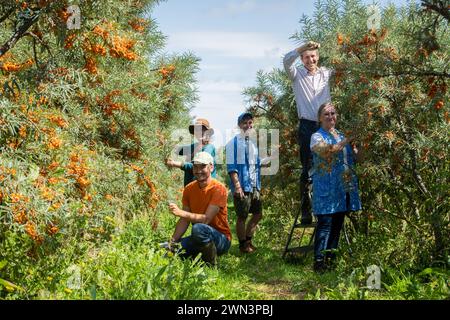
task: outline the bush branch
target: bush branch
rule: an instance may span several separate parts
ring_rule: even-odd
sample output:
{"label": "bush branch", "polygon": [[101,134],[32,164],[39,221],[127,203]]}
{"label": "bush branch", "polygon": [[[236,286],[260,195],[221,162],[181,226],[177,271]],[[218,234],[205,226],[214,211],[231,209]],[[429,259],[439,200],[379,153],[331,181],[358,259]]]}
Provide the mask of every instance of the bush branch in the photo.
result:
{"label": "bush branch", "polygon": [[39,16],[39,12],[23,19],[23,23],[19,26],[9,40],[0,47],[0,57],[1,57],[13,47],[21,37],[23,37],[29,28],[38,20]]}
{"label": "bush branch", "polygon": [[[444,2],[438,1],[435,3],[430,3],[432,2],[426,0],[422,0],[422,4],[421,5],[427,9],[431,10],[437,13],[443,17],[448,21],[450,20],[450,12],[446,6],[446,5]],[[437,2],[440,5],[436,5]]]}
{"label": "bush branch", "polygon": [[5,20],[14,12],[15,8],[13,7],[10,8],[10,9],[6,11],[6,13],[2,16],[0,18],[0,23],[1,23]]}

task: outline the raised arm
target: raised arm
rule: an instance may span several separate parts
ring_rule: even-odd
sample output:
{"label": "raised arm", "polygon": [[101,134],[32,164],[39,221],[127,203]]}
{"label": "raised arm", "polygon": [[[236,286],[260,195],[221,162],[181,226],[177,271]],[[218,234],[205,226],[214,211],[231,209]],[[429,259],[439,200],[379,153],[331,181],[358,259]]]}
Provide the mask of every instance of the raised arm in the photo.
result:
{"label": "raised arm", "polygon": [[297,49],[294,50],[286,54],[283,59],[283,63],[285,71],[287,72],[291,80],[293,80],[295,78],[297,70],[296,69],[294,63],[296,59],[300,56],[297,50]]}
{"label": "raised arm", "polygon": [[320,48],[320,44],[316,42],[310,41],[308,42],[286,54],[283,59],[283,62],[285,70],[288,74],[292,81],[295,77],[297,71],[294,65],[295,60],[299,57],[300,57],[303,52],[309,50],[315,50]]}
{"label": "raised arm", "polygon": [[311,150],[312,151],[316,153],[323,158],[327,158],[338,152],[342,151],[345,146],[352,141],[352,138],[345,138],[336,144],[332,145],[333,144],[327,144],[323,138],[319,133],[314,133],[311,138],[311,142],[310,146]]}
{"label": "raised arm", "polygon": [[321,157],[326,158],[338,152],[342,151],[346,144],[349,142],[347,138],[344,138],[344,139],[337,143],[338,144],[330,145],[323,141],[320,142],[311,147],[311,151],[315,152],[321,156]]}
{"label": "raised arm", "polygon": [[170,168],[178,168],[182,169],[184,165],[184,162],[178,161],[176,161],[170,158],[168,158],[167,160],[166,158],[165,164]]}

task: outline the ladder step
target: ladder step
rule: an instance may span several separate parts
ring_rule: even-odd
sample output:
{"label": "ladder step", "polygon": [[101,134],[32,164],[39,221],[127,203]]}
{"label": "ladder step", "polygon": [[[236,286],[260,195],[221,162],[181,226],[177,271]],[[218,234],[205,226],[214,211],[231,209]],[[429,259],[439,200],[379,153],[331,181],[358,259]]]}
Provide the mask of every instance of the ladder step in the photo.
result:
{"label": "ladder step", "polygon": [[314,250],[314,246],[312,245],[308,245],[310,246],[302,246],[298,247],[290,248],[285,251],[288,253],[297,253],[302,254],[310,252]]}
{"label": "ladder step", "polygon": [[310,224],[304,224],[298,223],[294,225],[294,228],[315,228],[317,224],[318,223],[314,222]]}

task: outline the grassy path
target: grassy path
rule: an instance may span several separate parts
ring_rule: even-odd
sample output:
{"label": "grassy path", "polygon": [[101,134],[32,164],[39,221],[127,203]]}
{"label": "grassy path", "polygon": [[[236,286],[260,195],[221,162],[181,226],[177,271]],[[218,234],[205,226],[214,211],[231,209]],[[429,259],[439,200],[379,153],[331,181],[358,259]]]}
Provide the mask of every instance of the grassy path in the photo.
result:
{"label": "grassy path", "polygon": [[307,294],[315,294],[318,284],[317,282],[321,276],[316,275],[312,269],[312,258],[310,254],[305,259],[299,259],[294,262],[288,262],[281,257],[285,243],[276,248],[271,247],[270,244],[266,244],[256,242],[257,250],[251,254],[244,254],[240,253],[237,240],[233,239],[233,243],[229,253],[219,257],[217,271],[217,277],[222,280],[218,283],[218,289],[228,293],[230,287],[236,288],[236,293],[230,293],[233,298],[236,295],[241,298],[278,300],[276,299],[291,300],[299,300],[304,299]]}
{"label": "grassy path", "polygon": [[342,285],[350,275],[342,275],[335,271],[331,271],[320,275],[315,273],[312,269],[312,254],[308,255],[305,259],[298,259],[292,262],[281,259],[282,249],[266,247],[260,245],[255,253],[243,255],[239,252],[238,245],[234,243],[229,253],[219,258],[219,264],[217,268],[217,278],[220,279],[217,283],[217,289],[224,293],[224,299],[241,299],[294,300],[315,299],[318,291],[322,293],[331,289]]}
{"label": "grassy path", "polygon": [[[273,241],[267,241],[267,235],[260,230],[256,231],[254,242],[258,249],[253,254],[243,254],[239,251],[239,247],[235,232],[234,220],[232,217],[230,226],[233,234],[233,239],[232,246],[229,252],[218,259],[217,276],[218,280],[217,285],[217,290],[224,293],[224,298],[237,299],[299,300],[304,299],[307,294],[314,294],[316,290],[318,277],[312,270],[312,258],[310,254],[304,259],[300,259],[292,263],[281,258],[285,243],[274,244]],[[228,204],[229,216],[234,217],[234,207],[232,203]]]}
{"label": "grassy path", "polygon": [[263,247],[259,247],[255,253],[244,255],[240,253],[237,245],[233,245],[228,256],[224,256],[220,258],[219,274],[225,278],[229,277],[229,273],[234,273],[235,285],[245,290],[245,288],[256,297],[262,299],[285,299],[289,300],[294,299],[302,299],[306,293],[298,290],[298,285],[303,282],[307,274],[311,274],[312,270],[308,265],[292,264],[286,263],[281,257],[281,251]]}

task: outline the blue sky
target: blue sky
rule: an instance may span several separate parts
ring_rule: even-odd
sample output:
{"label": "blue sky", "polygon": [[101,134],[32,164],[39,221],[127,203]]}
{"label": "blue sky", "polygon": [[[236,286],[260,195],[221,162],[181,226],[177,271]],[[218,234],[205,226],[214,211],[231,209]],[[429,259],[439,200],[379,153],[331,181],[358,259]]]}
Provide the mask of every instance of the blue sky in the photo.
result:
{"label": "blue sky", "polygon": [[[268,71],[282,66],[282,56],[299,45],[289,38],[300,28],[299,20],[303,14],[312,15],[314,8],[314,1],[286,0],[168,0],[155,7],[151,15],[157,22],[161,30],[167,37],[166,53],[192,52],[201,59],[197,86],[200,100],[191,112],[191,116],[207,118],[216,131],[215,145],[219,146],[226,143],[226,131],[235,128],[238,115],[246,109],[242,92],[244,88],[254,85],[257,71],[262,70]],[[382,6],[389,2],[397,4],[406,3],[402,0],[377,2]],[[373,1],[364,1],[370,5]]]}

